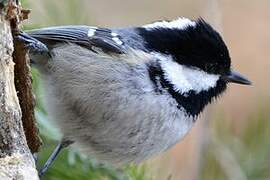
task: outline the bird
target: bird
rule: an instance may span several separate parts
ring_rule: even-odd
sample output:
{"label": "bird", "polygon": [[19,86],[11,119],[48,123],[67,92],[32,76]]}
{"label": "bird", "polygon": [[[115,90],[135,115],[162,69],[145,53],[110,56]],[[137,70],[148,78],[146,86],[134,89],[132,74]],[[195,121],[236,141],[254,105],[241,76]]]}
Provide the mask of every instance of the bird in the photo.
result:
{"label": "bird", "polygon": [[71,25],[50,27],[21,32],[17,35],[18,39],[24,42],[29,51],[32,64],[39,70],[45,93],[45,106],[49,116],[56,124],[63,136],[61,142],[57,147],[41,172],[41,176],[45,172],[62,148],[72,144],[83,153],[93,156],[100,162],[109,163],[119,167],[132,162],[137,163],[167,150],[185,137],[207,105],[223,94],[230,83],[236,83],[250,86],[250,81],[232,68],[229,51],[221,36],[211,25],[201,18],[193,20],[182,17],[172,20],[163,20],[140,26],[134,26],[122,28],[108,28],[80,25]]}

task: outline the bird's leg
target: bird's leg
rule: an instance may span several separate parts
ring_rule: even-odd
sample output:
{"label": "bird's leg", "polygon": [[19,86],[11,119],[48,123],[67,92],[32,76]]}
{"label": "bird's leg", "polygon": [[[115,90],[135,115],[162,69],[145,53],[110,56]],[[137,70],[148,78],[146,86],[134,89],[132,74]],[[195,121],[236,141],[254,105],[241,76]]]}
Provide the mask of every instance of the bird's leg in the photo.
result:
{"label": "bird's leg", "polygon": [[71,144],[73,143],[73,141],[67,140],[62,140],[56,147],[48,159],[45,164],[41,169],[39,172],[39,177],[41,177],[46,173],[48,169],[52,164],[56,158],[58,154],[59,154],[61,150],[67,147]]}

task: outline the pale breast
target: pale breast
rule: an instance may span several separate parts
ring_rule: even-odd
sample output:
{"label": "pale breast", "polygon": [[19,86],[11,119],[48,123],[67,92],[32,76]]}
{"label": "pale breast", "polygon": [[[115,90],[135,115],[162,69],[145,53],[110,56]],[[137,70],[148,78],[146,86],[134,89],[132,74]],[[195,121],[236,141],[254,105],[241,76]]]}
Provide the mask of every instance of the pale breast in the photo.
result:
{"label": "pale breast", "polygon": [[50,74],[44,75],[47,97],[47,106],[49,113],[58,125],[65,137],[75,141],[83,152],[96,156],[99,161],[107,161],[116,164],[121,164],[133,161],[138,162],[160,152],[164,151],[176,143],[189,131],[193,124],[192,118],[187,115],[183,109],[178,109],[175,100],[168,94],[156,94],[147,73],[147,69],[142,65],[131,69],[130,65],[119,61],[112,62],[112,59],[91,57],[92,54],[85,52],[80,53],[83,57],[75,63],[74,52],[58,49],[70,53],[58,53],[62,56],[57,56],[52,60]]}

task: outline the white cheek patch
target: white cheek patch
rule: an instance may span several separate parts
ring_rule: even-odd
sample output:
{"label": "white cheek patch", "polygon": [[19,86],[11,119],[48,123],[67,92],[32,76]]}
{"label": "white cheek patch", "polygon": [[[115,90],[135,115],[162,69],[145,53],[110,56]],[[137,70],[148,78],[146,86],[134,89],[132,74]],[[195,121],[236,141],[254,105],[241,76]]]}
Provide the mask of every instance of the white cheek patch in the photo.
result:
{"label": "white cheek patch", "polygon": [[220,76],[219,75],[209,74],[201,70],[190,68],[186,66],[178,64],[178,63],[171,60],[166,59],[168,60],[163,59],[160,63],[165,75],[165,79],[169,81],[174,87],[174,90],[184,94],[192,90],[198,93],[204,90],[207,90],[213,87],[215,87],[218,80]]}
{"label": "white cheek patch", "polygon": [[149,30],[156,28],[161,28],[178,29],[184,29],[188,27],[189,26],[193,26],[193,28],[196,24],[195,22],[190,20],[190,19],[182,17],[183,18],[178,18],[177,20],[169,21],[170,22],[166,21],[163,21],[157,22],[150,24],[144,25],[143,27]]}

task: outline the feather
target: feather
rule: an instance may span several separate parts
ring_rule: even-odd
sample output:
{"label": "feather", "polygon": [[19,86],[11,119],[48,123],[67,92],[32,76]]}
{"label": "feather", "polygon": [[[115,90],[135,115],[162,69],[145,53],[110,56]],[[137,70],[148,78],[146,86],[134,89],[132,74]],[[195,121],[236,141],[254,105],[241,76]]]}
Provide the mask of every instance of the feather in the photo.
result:
{"label": "feather", "polygon": [[121,38],[118,34],[112,32],[110,29],[93,27],[89,26],[59,26],[55,27],[45,28],[33,30],[27,32],[31,37],[35,38],[48,46],[49,49],[60,43],[74,43],[94,51],[98,48],[105,52],[110,53],[115,53],[119,54],[124,53],[123,41],[122,43]]}

